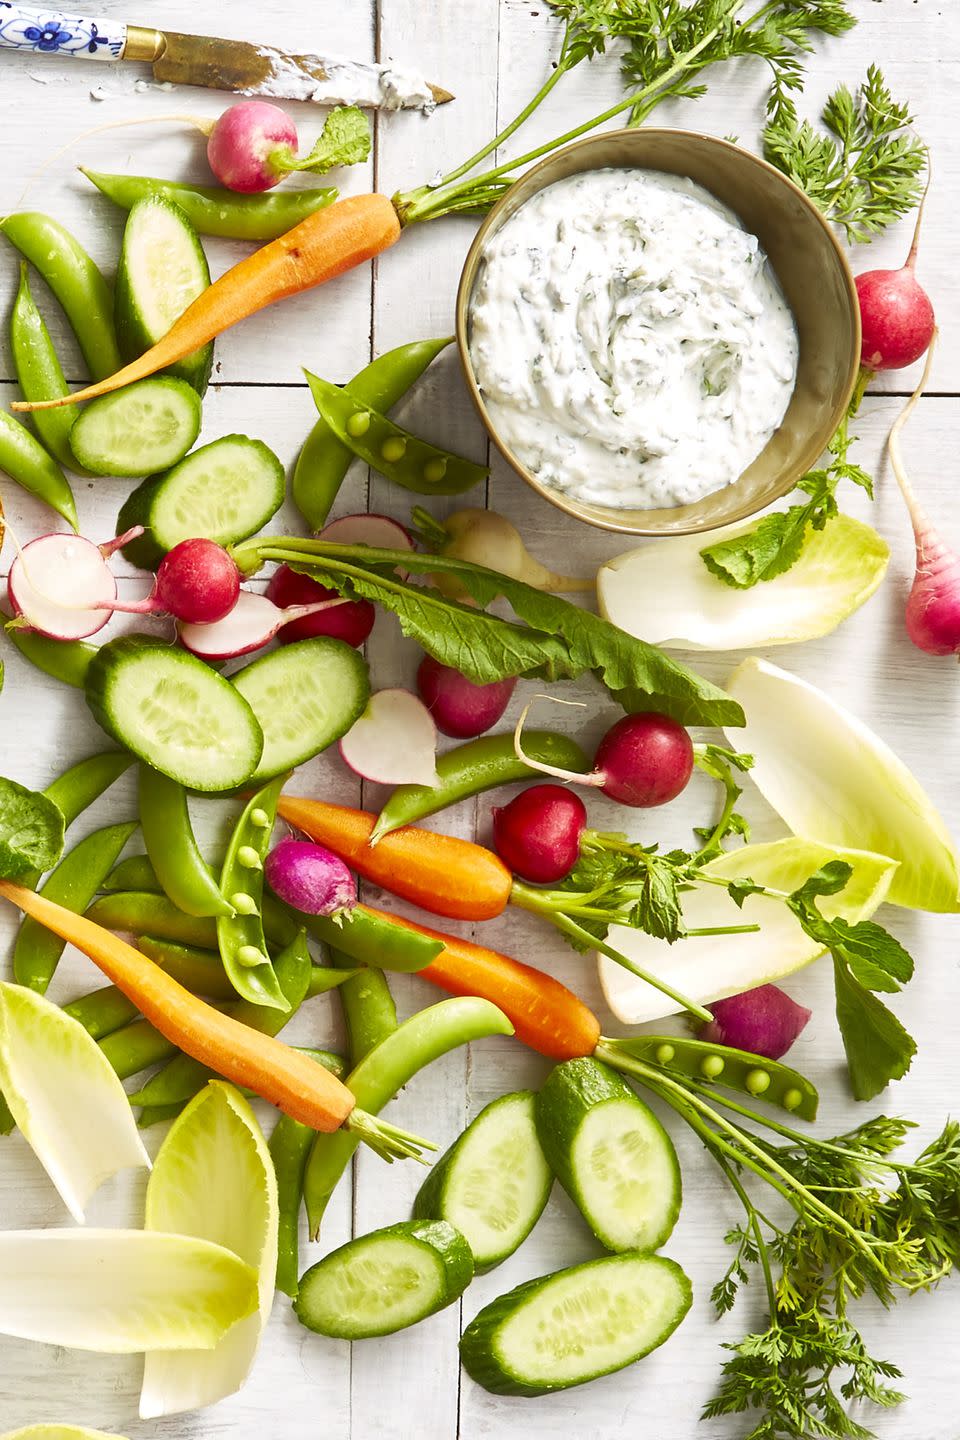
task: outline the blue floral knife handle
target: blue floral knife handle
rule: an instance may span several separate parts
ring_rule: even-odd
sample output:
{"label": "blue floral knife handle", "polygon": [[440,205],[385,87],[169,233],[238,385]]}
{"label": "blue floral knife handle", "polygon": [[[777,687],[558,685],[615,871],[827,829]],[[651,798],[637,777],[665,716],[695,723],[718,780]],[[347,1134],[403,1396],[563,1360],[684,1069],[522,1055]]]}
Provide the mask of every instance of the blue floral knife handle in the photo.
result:
{"label": "blue floral knife handle", "polygon": [[83,58],[113,61],[132,57],[126,54],[129,28],[121,21],[101,18],[94,19],[67,14],[55,9],[36,9],[0,0],[0,47],[39,54],[75,55]]}

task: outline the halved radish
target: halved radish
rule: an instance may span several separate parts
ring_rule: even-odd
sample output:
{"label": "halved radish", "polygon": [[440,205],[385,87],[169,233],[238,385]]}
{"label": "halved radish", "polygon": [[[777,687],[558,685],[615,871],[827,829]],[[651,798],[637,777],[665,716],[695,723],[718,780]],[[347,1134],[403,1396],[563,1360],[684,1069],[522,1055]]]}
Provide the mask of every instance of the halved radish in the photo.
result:
{"label": "halved radish", "polygon": [[[285,644],[300,640],[324,636],[339,639],[356,648],[362,646],[371,632],[376,616],[375,606],[369,600],[346,600],[338,606],[314,611],[308,615],[288,622],[279,635],[280,642]],[[271,577],[266,590],[267,597],[281,608],[314,605],[337,598],[337,592],[320,584],[308,576],[282,564]]]}
{"label": "halved radish", "polygon": [[39,633],[60,640],[84,639],[96,633],[108,623],[116,607],[117,584],[104,555],[96,544],[72,533],[54,533],[39,537],[22,548],[11,566],[8,578],[8,597],[13,612]]}
{"label": "halved radish", "polygon": [[439,783],[436,768],[437,730],[429,711],[417,697],[402,688],[380,690],[372,695],[365,711],[339,742],[342,758],[351,769],[363,778],[382,784],[418,784],[432,787]]}
{"label": "halved radish", "polygon": [[234,607],[227,616],[212,624],[178,624],[178,633],[181,643],[194,654],[206,660],[221,661],[245,655],[266,645],[282,627],[321,610],[343,605],[344,601],[336,597],[313,604],[294,606],[282,609],[261,593],[241,589]]}
{"label": "halved radish", "polygon": [[347,545],[365,545],[387,549],[414,549],[414,543],[410,534],[401,523],[385,515],[373,513],[341,516],[327,525],[319,534],[319,539]]}

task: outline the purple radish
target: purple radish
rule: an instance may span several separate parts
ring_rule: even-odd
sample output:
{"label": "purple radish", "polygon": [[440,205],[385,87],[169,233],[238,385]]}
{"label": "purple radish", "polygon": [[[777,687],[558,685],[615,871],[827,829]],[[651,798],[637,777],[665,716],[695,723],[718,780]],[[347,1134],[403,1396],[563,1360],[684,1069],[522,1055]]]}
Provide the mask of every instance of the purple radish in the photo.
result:
{"label": "purple radish", "polygon": [[250,100],[236,103],[221,114],[209,135],[207,154],[211,170],[223,185],[239,193],[257,193],[276,186],[289,171],[276,163],[277,152],[297,154],[298,138],[295,123],[278,106],[262,101]]}
{"label": "purple radish", "polygon": [[593,772],[584,775],[534,760],[523,753],[521,741],[523,725],[530,706],[521,713],[515,732],[516,755],[536,771],[578,784],[596,787],[610,798],[630,807],[652,808],[672,801],[684,790],[692,774],[694,763],[693,744],[687,731],[675,720],[662,714],[646,712],[623,716],[607,733],[595,752]]}
{"label": "purple radish", "polygon": [[931,345],[935,328],[935,317],[932,303],[914,275],[926,195],[926,191],[917,216],[912,243],[904,266],[896,270],[879,269],[862,273],[855,280],[861,316],[862,334],[861,364],[867,371],[880,371],[903,368],[917,361]]}
{"label": "purple radish", "polygon": [[264,867],[265,878],[271,889],[278,898],[300,913],[333,917],[349,913],[357,904],[357,890],[354,878],[342,860],[324,847],[310,842],[286,838],[278,843],[267,857]]}
{"label": "purple radish", "polygon": [[430,713],[420,700],[408,691],[398,688],[382,690],[373,694],[364,712],[339,742],[341,755],[348,767],[364,779],[385,784],[413,784],[434,787],[438,782],[436,767],[437,730]]}
{"label": "purple radish", "polygon": [[937,337],[935,328],[928,351],[927,360],[919,385],[891,428],[888,443],[891,466],[907,507],[914,530],[916,557],[916,570],[905,612],[906,629],[910,639],[921,650],[934,656],[960,653],[960,556],[943,541],[921,507],[906,473],[900,443],[901,432],[924,391],[932,369]]}
{"label": "purple radish", "polygon": [[[319,636],[338,638],[357,649],[363,645],[372,630],[376,615],[374,604],[366,600],[351,600],[334,607],[319,609],[287,623],[278,635],[282,644]],[[311,606],[337,598],[337,592],[322,586],[309,577],[282,565],[275,571],[268,584],[266,592],[268,598],[281,608]]]}
{"label": "purple radish", "polygon": [[504,714],[516,686],[515,677],[478,686],[454,668],[443,665],[432,657],[426,655],[417,670],[417,687],[421,697],[429,709],[438,728],[443,734],[457,738],[473,738],[490,729]]}
{"label": "purple radish", "polygon": [[570,791],[558,785],[544,784],[527,788],[505,806],[493,808],[494,845],[499,856],[514,874],[532,883],[545,884],[558,882],[567,876],[579,859],[581,839],[587,823],[587,812],[582,800]]}
{"label": "purple radish", "polygon": [[337,596],[317,603],[281,609],[262,593],[240,589],[235,605],[228,615],[216,622],[206,624],[178,623],[179,641],[195,655],[206,660],[222,661],[248,654],[268,644],[282,627],[321,610],[344,604]]}
{"label": "purple radish", "polygon": [[709,1006],[714,1019],[701,1029],[699,1038],[776,1060],[787,1052],[807,1025],[812,1012],[794,1001],[783,990],[772,984],[764,984],[750,991],[720,1000]]}

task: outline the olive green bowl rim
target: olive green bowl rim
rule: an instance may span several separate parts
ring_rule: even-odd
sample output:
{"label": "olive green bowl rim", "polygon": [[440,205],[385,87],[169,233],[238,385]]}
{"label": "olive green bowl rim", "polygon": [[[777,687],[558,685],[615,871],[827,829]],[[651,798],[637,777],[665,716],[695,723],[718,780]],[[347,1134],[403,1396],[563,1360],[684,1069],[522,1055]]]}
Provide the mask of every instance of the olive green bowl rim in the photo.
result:
{"label": "olive green bowl rim", "polygon": [[[792,490],[801,476],[815,464],[825,448],[810,435],[774,490],[759,504],[749,500],[736,512],[723,518],[673,527],[667,532],[658,526],[629,524],[619,517],[623,512],[611,507],[608,519],[585,513],[577,501],[540,481],[519,459],[501,437],[487,409],[469,356],[468,333],[470,301],[488,237],[499,225],[500,218],[513,193],[513,185],[489,210],[474,237],[463,264],[456,298],[455,333],[460,362],[470,396],[491,439],[506,462],[539,495],[560,510],[596,528],[643,537],[674,537],[707,532],[752,518]],[[732,151],[795,195],[829,240],[844,283],[852,325],[852,343],[847,377],[830,415],[830,434],[839,427],[852,399],[860,371],[861,323],[855,280],[847,255],[829,221],[804,191],[795,182],[761,156],[727,140],[700,132],[672,127],[645,127],[623,128],[588,136],[556,149],[518,178],[526,185],[541,175],[549,175],[561,155],[602,146],[611,140],[640,135],[646,138],[692,139],[720,150]],[[546,186],[532,184],[529,198]],[[610,167],[600,164],[595,167],[585,166],[583,172]]]}

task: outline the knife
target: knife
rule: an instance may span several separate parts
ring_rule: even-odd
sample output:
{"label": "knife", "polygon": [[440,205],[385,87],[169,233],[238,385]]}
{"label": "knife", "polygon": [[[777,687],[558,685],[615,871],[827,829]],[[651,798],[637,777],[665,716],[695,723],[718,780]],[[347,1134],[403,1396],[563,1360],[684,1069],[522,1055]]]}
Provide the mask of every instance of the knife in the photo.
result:
{"label": "knife", "polygon": [[244,95],[308,101],[323,105],[348,104],[391,110],[409,108],[429,111],[455,97],[448,91],[425,81],[420,75],[400,67],[308,54],[290,54],[266,45],[152,29],[103,18],[91,19],[48,9],[39,10],[0,0],[0,47],[41,55],[67,55],[107,61],[133,61],[152,64],[154,80],[230,91]]}

